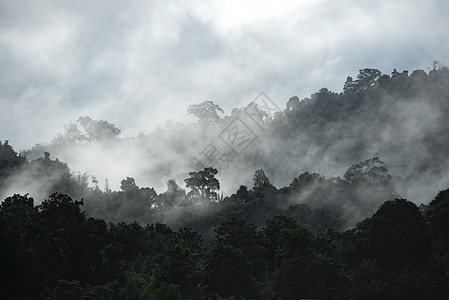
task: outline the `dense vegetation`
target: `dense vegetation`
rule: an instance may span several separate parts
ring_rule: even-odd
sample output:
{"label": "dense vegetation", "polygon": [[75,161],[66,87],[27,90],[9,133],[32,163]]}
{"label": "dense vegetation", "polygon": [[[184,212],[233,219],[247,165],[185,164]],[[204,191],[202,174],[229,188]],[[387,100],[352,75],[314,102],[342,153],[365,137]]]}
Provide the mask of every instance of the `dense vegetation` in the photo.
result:
{"label": "dense vegetation", "polygon": [[279,216],[267,220],[264,226],[258,227],[253,223],[234,217],[223,220],[216,229],[213,244],[204,245],[199,235],[186,227],[175,231],[160,223],[143,226],[136,223],[107,223],[101,219],[88,218],[80,211],[84,201],[73,201],[68,195],[54,194],[41,204],[35,206],[31,197],[16,195],[5,199],[0,208],[0,233],[1,251],[0,260],[1,284],[0,293],[3,299],[35,298],[46,297],[53,299],[199,299],[235,296],[258,299],[294,299],[303,298],[326,299],[447,299],[449,263],[449,189],[439,193],[423,215],[413,203],[402,198],[383,203],[375,214],[359,223],[355,228],[341,233],[334,228],[328,228],[324,234],[318,235],[302,226],[292,218]]}
{"label": "dense vegetation", "polygon": [[[449,188],[426,196],[437,195],[430,203],[418,206],[400,197],[404,193],[418,195],[416,201],[435,183],[448,185],[449,134],[446,117],[449,112],[449,69],[439,64],[428,74],[421,70],[385,75],[374,69],[362,69],[355,80],[348,76],[342,93],[337,94],[324,89],[301,101],[293,96],[287,103],[286,108],[271,118],[265,112],[260,113],[264,126],[257,141],[223,170],[215,163],[200,168],[188,157],[199,153],[193,146],[203,140],[213,140],[243,109],[237,109],[230,115],[220,119],[221,108],[210,100],[190,107],[188,112],[199,118],[198,124],[177,125],[133,138],[119,139],[120,130],[112,124],[82,116],[49,144],[39,145],[19,155],[7,141],[0,143],[0,195],[7,195],[0,206],[0,299],[41,298],[64,299],[213,299],[220,297],[255,299],[449,299]],[[100,189],[97,177],[71,173],[68,165],[50,156],[82,160],[87,156],[100,160],[92,151],[112,149],[120,154],[140,149],[133,153],[151,179],[187,169],[192,170],[180,180],[170,178],[163,193],[152,187],[139,187],[134,177],[127,177],[120,181],[120,190],[112,191],[106,182],[104,189]],[[234,192],[224,195],[222,185],[236,180],[240,183]],[[318,174],[317,169],[335,174],[335,170],[344,170],[341,177],[328,177]]]}
{"label": "dense vegetation", "polygon": [[[274,185],[279,187],[289,185],[292,179],[305,172],[316,173],[327,176],[343,176],[348,167],[360,161],[379,156],[391,172],[397,192],[416,203],[429,202],[436,192],[447,187],[446,179],[449,175],[449,132],[447,128],[447,116],[449,112],[449,70],[443,65],[436,64],[428,74],[422,70],[398,72],[394,70],[389,76],[375,69],[362,69],[356,77],[347,79],[342,92],[336,93],[324,88],[302,100],[292,96],[285,104],[285,99],[276,101],[281,108],[270,119],[263,114],[264,130],[242,118],[259,137],[239,155],[229,155],[229,163],[204,162],[204,167],[214,167],[220,171],[221,191],[230,194],[243,185],[250,186],[255,170],[263,169]],[[188,111],[191,115],[198,117],[199,123],[184,124],[170,122],[148,134],[122,138],[116,126],[105,121],[98,121],[83,117],[67,125],[64,131],[47,144],[39,144],[26,152],[27,159],[34,160],[48,152],[82,174],[86,171],[96,176],[102,190],[107,177],[112,189],[118,189],[122,178],[133,177],[139,185],[154,187],[159,192],[163,191],[168,180],[178,174],[186,174],[193,170],[198,171],[196,158],[202,159],[201,153],[212,141],[221,150],[228,150],[218,136],[237,117],[245,116],[244,110],[248,108],[235,109],[229,114],[223,114],[218,106],[206,100],[200,105],[192,105]],[[51,193],[44,193],[40,200]]]}

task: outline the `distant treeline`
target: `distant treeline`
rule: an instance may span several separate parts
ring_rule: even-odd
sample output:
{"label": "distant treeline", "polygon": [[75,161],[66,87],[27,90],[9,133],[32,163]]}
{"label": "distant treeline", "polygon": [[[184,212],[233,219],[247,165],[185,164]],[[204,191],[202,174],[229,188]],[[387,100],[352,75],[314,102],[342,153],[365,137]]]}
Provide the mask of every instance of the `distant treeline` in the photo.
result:
{"label": "distant treeline", "polygon": [[[292,97],[271,117],[260,107],[259,115],[264,130],[258,130],[258,126],[244,120],[258,136],[257,142],[250,144],[240,155],[236,155],[223,171],[216,162],[204,163],[204,167],[213,167],[221,171],[220,177],[224,187],[234,186],[236,179],[240,184],[249,186],[255,170],[263,169],[275,186],[287,186],[292,179],[305,172],[317,173],[327,176],[341,175],[354,163],[378,156],[386,163],[394,179],[396,190],[413,201],[419,203],[431,201],[429,197],[446,186],[445,178],[449,177],[449,131],[446,126],[449,113],[449,69],[443,64],[435,62],[427,73],[422,70],[394,72],[385,75],[380,70],[368,68],[361,69],[356,76],[347,78],[342,92],[338,93],[323,88],[304,99]],[[121,138],[119,129],[113,124],[104,121],[83,117],[67,125],[64,132],[55,137],[49,144],[39,144],[25,152],[30,160],[37,159],[47,152],[69,164],[98,164],[99,172],[106,168],[112,173],[115,169],[134,170],[116,177],[110,174],[91,174],[102,177],[99,184],[104,192],[104,178],[114,178],[114,188],[118,188],[120,180],[126,176],[135,178],[138,182],[161,191],[166,181],[177,174],[199,170],[193,157],[202,158],[200,154],[210,142],[215,142],[223,131],[237,117],[245,116],[245,108],[236,108],[229,114],[223,115],[222,108],[210,101],[190,106],[187,112],[198,118],[198,123],[184,124],[173,122],[148,134],[141,134],[132,138]]]}
{"label": "distant treeline", "polygon": [[[278,189],[272,184],[262,169],[256,171],[253,177],[253,187],[248,187],[242,184],[234,194],[225,197],[219,194],[220,183],[215,177],[218,171],[213,168],[206,168],[197,172],[192,171],[185,180],[189,193],[172,180],[167,181],[167,191],[158,194],[154,188],[138,187],[132,177],[121,180],[120,191],[100,190],[98,186],[88,187],[88,175],[72,176],[67,165],[57,160],[52,160],[47,152],[43,158],[28,162],[14,151],[9,144],[0,145],[4,149],[9,149],[11,160],[15,160],[21,170],[19,177],[11,177],[23,182],[24,186],[39,184],[41,189],[53,193],[63,193],[84,201],[83,209],[89,217],[96,217],[111,222],[131,222],[136,221],[144,225],[158,222],[166,224],[174,228],[188,227],[200,233],[207,243],[212,242],[214,235],[214,229],[218,227],[221,221],[229,217],[243,218],[261,227],[267,220],[279,215],[291,217],[307,228],[322,236],[329,227],[334,227],[340,230],[351,228],[359,221],[373,213],[380,204],[387,200],[397,197],[389,171],[381,160],[376,157],[351,166],[342,178],[326,178],[318,174],[306,172],[293,179],[289,186]],[[10,173],[9,168],[5,168],[3,173]]]}

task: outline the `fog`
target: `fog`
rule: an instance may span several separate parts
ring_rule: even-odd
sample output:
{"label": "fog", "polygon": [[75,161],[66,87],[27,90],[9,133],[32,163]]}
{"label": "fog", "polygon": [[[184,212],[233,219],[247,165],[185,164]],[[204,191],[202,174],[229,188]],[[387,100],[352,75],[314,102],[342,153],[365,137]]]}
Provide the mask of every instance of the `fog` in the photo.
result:
{"label": "fog", "polygon": [[[87,173],[97,178],[100,189],[104,189],[106,178],[112,191],[119,190],[121,180],[129,176],[134,178],[138,186],[155,188],[158,193],[165,192],[167,180],[174,179],[182,187],[189,172],[212,166],[219,170],[217,177],[221,184],[220,193],[229,196],[242,185],[251,187],[255,170],[263,169],[276,187],[288,186],[294,178],[305,172],[314,172],[329,178],[343,176],[351,165],[375,157],[380,157],[390,171],[397,195],[418,203],[428,203],[437,193],[448,186],[448,175],[445,143],[447,135],[444,117],[447,107],[444,98],[447,92],[447,83],[441,88],[434,88],[442,80],[446,80],[448,69],[444,69],[431,71],[428,75],[422,71],[413,72],[410,76],[406,72],[391,77],[385,74],[394,90],[381,86],[364,96],[353,96],[343,93],[338,94],[326,89],[313,93],[310,97],[279,105],[264,93],[260,93],[245,106],[228,113],[219,112],[215,121],[199,120],[187,123],[171,122],[147,134],[124,138],[119,135],[114,138],[85,141],[67,140],[69,132],[63,132],[50,143],[39,145],[27,152],[28,159],[36,159],[47,151],[67,164],[74,175]],[[296,108],[288,108],[291,103],[298,103]],[[72,126],[80,126],[72,122]]]}
{"label": "fog", "polygon": [[[219,169],[220,195],[231,196],[243,185],[252,188],[254,171],[262,169],[276,188],[289,187],[293,180],[306,172],[319,174],[323,181],[289,197],[283,208],[303,203],[316,207],[321,203],[347,212],[355,220],[362,218],[388,197],[400,196],[417,203],[429,203],[438,192],[448,186],[447,113],[447,68],[443,63],[449,61],[447,31],[447,2],[438,0],[418,3],[378,1],[375,6],[367,2],[351,1],[341,4],[318,1],[289,1],[279,5],[270,1],[222,2],[138,1],[126,5],[113,1],[102,1],[87,5],[74,0],[62,3],[52,1],[19,3],[5,0],[0,5],[0,63],[3,68],[0,77],[0,139],[9,141],[17,152],[25,153],[30,163],[49,152],[48,173],[40,174],[45,168],[36,164],[18,169],[4,181],[0,197],[28,193],[39,203],[57,188],[81,198],[87,194],[81,189],[121,191],[121,181],[127,177],[134,178],[136,186],[154,188],[159,195],[167,191],[167,180],[174,179],[182,188],[189,172],[211,166]],[[384,162],[392,177],[393,191],[379,195],[369,189],[354,187],[348,193],[344,176],[350,166],[376,157]],[[202,120],[187,112],[190,106],[211,101],[222,109],[214,120]],[[86,116],[102,129],[97,131],[83,125],[79,118]],[[358,70],[380,70],[371,74]],[[206,216],[208,208],[201,208]],[[174,210],[171,219],[178,215]]]}
{"label": "fog", "polygon": [[2,69],[0,77],[0,131],[2,139],[9,139],[17,150],[26,150],[38,143],[47,142],[63,130],[63,125],[85,115],[114,123],[122,130],[122,137],[132,137],[164,126],[167,119],[184,123],[194,121],[184,115],[189,104],[212,100],[217,103],[229,114],[234,107],[243,107],[262,90],[281,105],[295,94],[301,99],[325,86],[331,90],[339,92],[346,77],[365,67],[373,67],[387,71],[394,69],[425,69],[432,60],[449,61],[447,32],[448,22],[445,13],[449,6],[446,1],[428,1],[421,3],[377,1],[375,5],[367,2],[349,1],[342,4],[318,1],[286,1],[280,4],[269,1],[222,2],[138,1],[126,5],[115,1],[99,1],[89,4],[76,1],[50,1],[32,2],[3,1],[0,5],[0,62]]}

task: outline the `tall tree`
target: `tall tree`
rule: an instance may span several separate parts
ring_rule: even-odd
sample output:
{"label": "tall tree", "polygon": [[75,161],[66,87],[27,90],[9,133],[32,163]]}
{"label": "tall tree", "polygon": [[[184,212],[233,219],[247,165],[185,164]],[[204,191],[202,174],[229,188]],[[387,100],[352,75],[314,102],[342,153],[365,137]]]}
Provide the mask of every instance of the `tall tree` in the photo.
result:
{"label": "tall tree", "polygon": [[268,178],[265,174],[265,173],[261,168],[260,170],[256,170],[254,176],[253,180],[255,189],[256,188],[271,185],[271,184]]}
{"label": "tall tree", "polygon": [[210,167],[208,167],[203,170],[196,172],[190,172],[189,175],[190,177],[184,180],[187,187],[192,189],[193,192],[198,193],[202,199],[213,200],[217,200],[217,195],[216,190],[217,192],[220,188],[219,180],[214,177],[219,173],[217,169]]}
{"label": "tall tree", "polygon": [[218,121],[220,118],[218,114],[218,112],[224,113],[223,109],[218,105],[213,103],[212,101],[205,101],[201,103],[189,105],[188,109],[187,110],[187,114],[192,115],[193,115],[198,118],[200,123],[208,123]]}

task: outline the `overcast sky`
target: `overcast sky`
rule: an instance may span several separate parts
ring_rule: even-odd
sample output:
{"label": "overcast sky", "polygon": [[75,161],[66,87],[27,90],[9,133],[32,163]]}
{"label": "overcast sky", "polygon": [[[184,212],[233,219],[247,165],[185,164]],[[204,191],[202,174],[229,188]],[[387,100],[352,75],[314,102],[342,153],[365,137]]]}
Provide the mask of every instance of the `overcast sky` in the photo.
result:
{"label": "overcast sky", "polygon": [[323,86],[340,93],[347,75],[355,76],[358,69],[367,67],[379,69],[388,75],[395,67],[398,71],[420,69],[427,71],[433,59],[449,63],[449,0],[394,1],[318,1],[110,1],[44,1],[0,0],[0,140],[9,139],[16,150],[27,149],[40,142],[48,142],[59,132],[63,132],[63,125],[85,115],[111,122],[121,128],[124,136],[134,136],[141,132],[147,133],[159,126],[164,126],[167,119],[186,122],[186,108],[190,104],[211,100],[218,104],[228,113],[235,107],[245,105],[262,90],[282,107],[290,96],[308,97]]}

